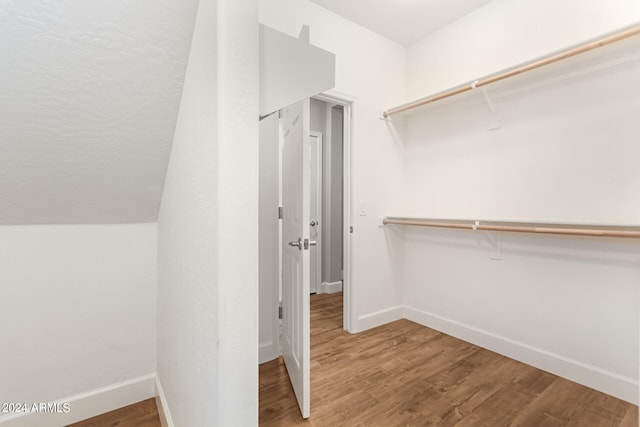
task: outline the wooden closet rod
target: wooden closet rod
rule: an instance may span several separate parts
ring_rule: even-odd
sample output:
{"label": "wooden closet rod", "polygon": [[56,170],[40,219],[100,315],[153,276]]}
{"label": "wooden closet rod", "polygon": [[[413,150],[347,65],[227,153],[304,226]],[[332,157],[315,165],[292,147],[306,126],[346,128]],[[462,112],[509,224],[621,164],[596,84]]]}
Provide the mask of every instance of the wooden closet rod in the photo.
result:
{"label": "wooden closet rod", "polygon": [[389,109],[383,112],[383,117],[387,118],[394,114],[400,113],[415,108],[431,103],[465,92],[544,66],[616,42],[640,34],[640,25],[639,25],[594,41],[586,43],[570,49],[522,65],[484,78],[478,79],[463,85],[429,96]]}
{"label": "wooden closet rod", "polygon": [[620,230],[585,226],[589,228],[578,228],[557,226],[549,227],[543,224],[529,225],[524,225],[512,222],[501,224],[496,221],[491,221],[493,224],[482,224],[478,221],[471,223],[458,222],[454,223],[444,222],[429,220],[387,217],[382,220],[384,225],[392,225],[390,224],[430,227],[450,228],[476,230],[518,232],[584,236],[607,237],[632,238],[640,238],[640,231],[628,230]]}

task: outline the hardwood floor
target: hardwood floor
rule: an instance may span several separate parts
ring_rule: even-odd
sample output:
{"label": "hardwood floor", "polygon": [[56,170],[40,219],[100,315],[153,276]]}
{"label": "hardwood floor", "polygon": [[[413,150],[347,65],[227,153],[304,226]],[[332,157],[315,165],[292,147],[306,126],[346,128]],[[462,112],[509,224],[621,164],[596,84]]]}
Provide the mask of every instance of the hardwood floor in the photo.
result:
{"label": "hardwood floor", "polygon": [[154,399],[152,398],[147,400],[112,411],[99,416],[95,417],[76,423],[72,424],[66,427],[161,427],[160,421],[156,404]]}
{"label": "hardwood floor", "polygon": [[342,294],[311,296],[311,418],[305,421],[301,417],[281,359],[260,365],[260,426],[421,426],[428,425],[451,426],[527,426],[638,427],[638,407],[628,403],[406,320],[401,320],[355,335],[342,331]]}

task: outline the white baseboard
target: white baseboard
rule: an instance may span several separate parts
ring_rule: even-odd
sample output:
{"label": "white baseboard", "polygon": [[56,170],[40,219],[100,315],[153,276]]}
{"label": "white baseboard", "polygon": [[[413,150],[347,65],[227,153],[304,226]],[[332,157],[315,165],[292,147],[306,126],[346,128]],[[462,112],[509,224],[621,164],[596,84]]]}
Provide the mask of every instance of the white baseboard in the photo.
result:
{"label": "white baseboard", "polygon": [[613,396],[634,404],[638,405],[639,389],[638,381],[632,378],[626,377],[571,359],[501,336],[428,312],[405,306],[404,311],[404,318],[506,356]]}
{"label": "white baseboard", "polygon": [[277,345],[274,344],[272,340],[268,342],[259,344],[259,365],[273,360],[278,358],[280,353]]}
{"label": "white baseboard", "polygon": [[403,306],[397,306],[358,317],[358,322],[354,329],[356,333],[360,332],[379,326],[398,320],[403,318]]}
{"label": "white baseboard", "polygon": [[158,409],[160,420],[162,427],[175,427],[169,409],[165,394],[164,393],[159,376],[157,374],[155,377],[155,392],[156,404]]}
{"label": "white baseboard", "polygon": [[[59,403],[60,412],[31,412],[12,415],[0,418],[0,426],[5,427],[61,427],[148,399],[154,397],[154,385],[155,373],[154,373],[79,394],[62,399],[55,400],[52,404]],[[69,410],[66,414],[63,410],[65,402],[68,404]]]}
{"label": "white baseboard", "polygon": [[343,291],[343,282],[341,281],[338,281],[334,282],[323,282],[318,286],[317,293],[320,294],[329,294],[341,292]]}

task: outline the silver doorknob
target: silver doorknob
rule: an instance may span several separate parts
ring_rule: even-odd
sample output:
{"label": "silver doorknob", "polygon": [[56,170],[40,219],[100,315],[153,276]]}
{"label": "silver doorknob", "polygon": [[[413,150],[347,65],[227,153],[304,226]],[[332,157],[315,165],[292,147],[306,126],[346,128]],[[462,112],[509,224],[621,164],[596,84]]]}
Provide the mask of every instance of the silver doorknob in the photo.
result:
{"label": "silver doorknob", "polygon": [[315,241],[309,241],[309,245],[312,246],[316,246],[317,244],[317,242]]}
{"label": "silver doorknob", "polygon": [[302,239],[300,238],[297,239],[299,240],[290,242],[287,244],[292,247],[298,247],[299,250],[302,250]]}

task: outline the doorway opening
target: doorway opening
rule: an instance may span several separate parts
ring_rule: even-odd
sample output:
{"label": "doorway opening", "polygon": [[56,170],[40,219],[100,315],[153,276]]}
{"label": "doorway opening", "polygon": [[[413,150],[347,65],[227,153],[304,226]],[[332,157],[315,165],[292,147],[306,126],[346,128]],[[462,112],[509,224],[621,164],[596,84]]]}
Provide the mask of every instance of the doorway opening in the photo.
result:
{"label": "doorway opening", "polygon": [[329,201],[322,205],[324,227],[320,227],[325,238],[321,243],[320,256],[325,258],[318,261],[321,266],[319,285],[322,293],[342,292],[343,298],[342,326],[345,331],[352,332],[356,322],[354,318],[356,302],[351,279],[351,236],[353,232],[351,213],[351,152],[353,105],[357,98],[339,91],[331,90],[315,96],[311,99],[310,126],[312,132],[323,132],[323,161],[322,169],[324,173],[322,179],[324,199]]}
{"label": "doorway opening", "polygon": [[[336,304],[336,310],[344,309],[339,313],[342,329],[350,332],[353,301],[349,277],[351,228],[350,223],[350,156],[352,99],[338,95],[324,94],[302,102],[303,109],[289,118],[293,106],[262,118],[260,124],[260,223],[259,252],[260,256],[259,313],[259,360],[261,364],[272,361],[289,353],[288,348],[298,351],[291,359],[299,365],[303,380],[298,399],[303,416],[309,413],[308,404],[304,404],[309,395],[304,376],[308,377],[309,339],[308,324],[309,302],[311,295],[321,293],[339,295],[342,304]],[[292,199],[283,196],[290,193],[291,183],[307,182],[301,186],[308,188],[308,211],[299,215],[302,220],[306,215],[306,221],[299,223],[303,230],[284,238],[285,222],[294,220],[295,212],[291,211]],[[297,164],[307,170],[300,181],[292,175],[291,164],[293,157],[287,157],[286,143],[301,127],[300,140],[305,149]],[[287,267],[287,271],[307,271],[300,279],[301,286],[284,285],[283,261],[286,255],[300,254],[303,258],[306,251],[308,258],[302,261],[303,268],[293,269]],[[297,289],[306,291],[306,298],[301,297],[299,306],[291,302]],[[294,380],[287,364],[287,373],[293,385]]]}
{"label": "doorway opening", "polygon": [[311,98],[310,113],[310,188],[311,192],[310,215],[310,238],[318,243],[311,248],[310,259],[311,274],[310,279],[310,294],[339,293],[343,291],[343,280],[344,270],[343,266],[344,212],[343,206],[344,166],[343,146],[344,136],[344,106]]}

